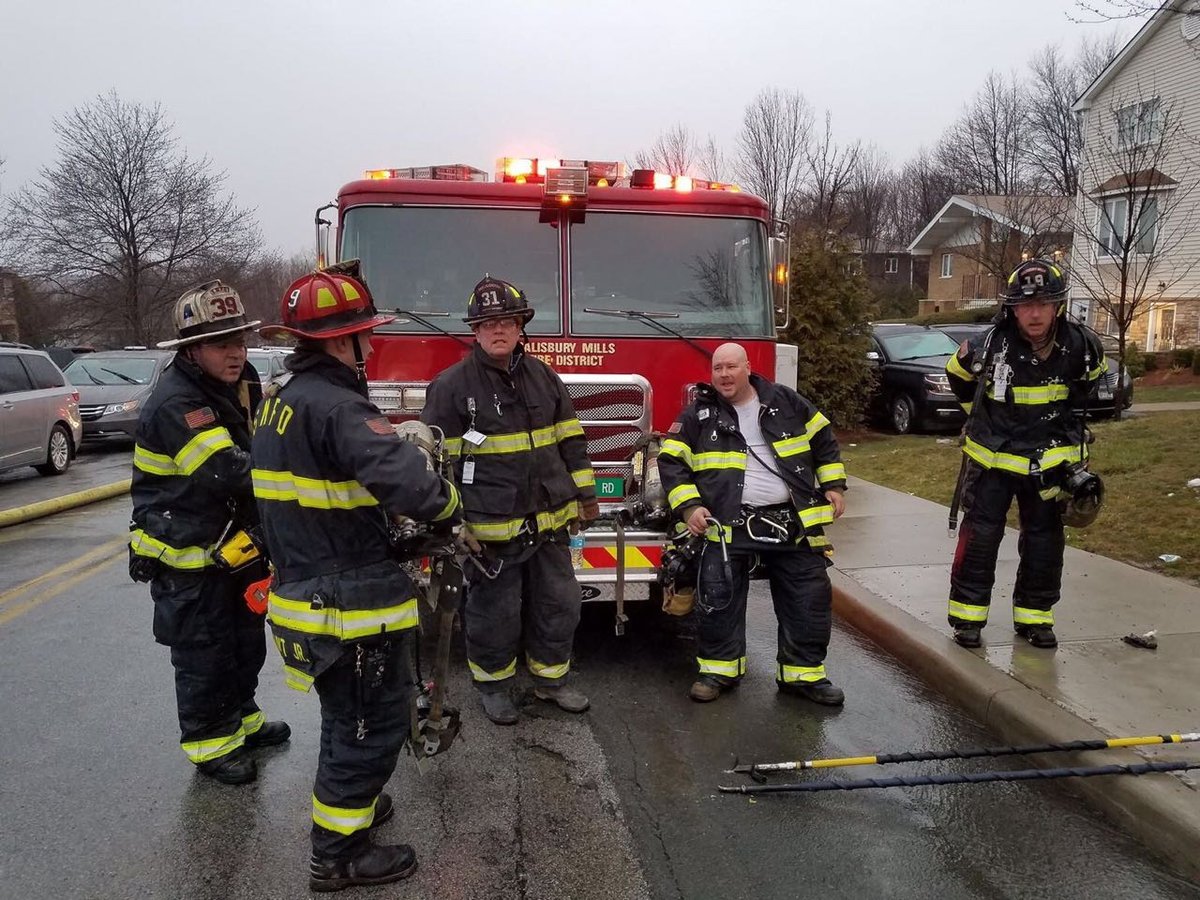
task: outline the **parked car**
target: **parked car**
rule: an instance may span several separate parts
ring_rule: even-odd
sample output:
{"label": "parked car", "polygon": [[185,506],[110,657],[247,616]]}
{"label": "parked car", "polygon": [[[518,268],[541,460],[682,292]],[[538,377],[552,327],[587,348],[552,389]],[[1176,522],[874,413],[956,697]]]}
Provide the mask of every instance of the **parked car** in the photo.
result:
{"label": "parked car", "polygon": [[122,350],[92,352],[75,358],[64,373],[79,390],[84,441],[118,440],[133,441],[142,407],[149,398],[164,370],[175,355],[173,351],[141,348],[129,348]]}
{"label": "parked car", "polygon": [[[1089,417],[1106,418],[1115,415],[1115,395],[1119,370],[1123,383],[1123,409],[1127,409],[1133,404],[1133,381],[1127,369],[1118,366],[1116,338],[1106,335],[1099,335],[1101,344],[1105,352],[1109,370],[1093,386],[1089,395],[1087,409]],[[933,326],[946,333],[958,343],[985,332],[992,327],[992,323],[965,323]]]}
{"label": "parked car", "polygon": [[898,433],[902,434],[925,427],[959,426],[966,416],[951,389],[944,367],[957,348],[956,342],[945,333],[926,326],[881,324],[874,326],[872,333],[873,346],[866,358],[877,370],[876,387],[868,406],[868,413],[874,418],[885,421]]}
{"label": "parked car", "polygon": [[21,344],[0,341],[0,470],[32,465],[43,475],[59,475],[67,470],[80,445],[82,433],[78,393],[46,353]]}
{"label": "parked car", "polygon": [[286,372],[283,359],[291,352],[291,348],[267,346],[269,347],[249,348],[247,352],[248,360],[255,368],[263,385],[267,385]]}

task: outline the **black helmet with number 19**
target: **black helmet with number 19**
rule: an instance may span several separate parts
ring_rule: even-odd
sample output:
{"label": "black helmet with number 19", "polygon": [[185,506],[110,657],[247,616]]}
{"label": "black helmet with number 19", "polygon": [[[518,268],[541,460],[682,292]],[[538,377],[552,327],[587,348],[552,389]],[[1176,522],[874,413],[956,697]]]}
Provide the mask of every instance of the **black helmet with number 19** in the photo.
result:
{"label": "black helmet with number 19", "polygon": [[1068,289],[1066,277],[1062,268],[1057,264],[1044,259],[1032,259],[1019,264],[1010,275],[1001,293],[1001,299],[1004,305],[1009,306],[1029,302],[1060,302],[1065,296]]}

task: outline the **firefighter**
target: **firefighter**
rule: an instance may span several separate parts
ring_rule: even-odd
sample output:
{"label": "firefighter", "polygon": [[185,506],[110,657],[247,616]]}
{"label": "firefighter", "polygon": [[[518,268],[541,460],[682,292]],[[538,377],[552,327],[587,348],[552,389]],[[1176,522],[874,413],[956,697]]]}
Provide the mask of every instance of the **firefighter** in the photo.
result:
{"label": "firefighter", "polygon": [[257,778],[256,763],[246,749],[279,744],[290,738],[290,728],[283,722],[267,722],[254,698],[266,651],[262,615],[252,612],[243,598],[248,585],[267,571],[262,559],[233,571],[218,565],[218,545],[226,538],[257,523],[250,476],[251,420],[261,395],[257,373],[247,362],[244,335],[260,323],[247,321],[237,290],[219,281],[210,281],[184,293],[175,304],[174,319],[178,338],[157,345],[178,350],[140,414],[133,457],[130,574],[136,581],[149,581],[154,602],[153,631],[156,641],[169,647],[174,671],[182,750],[201,773],[227,784],[244,784]]}
{"label": "firefighter", "polygon": [[971,648],[981,647],[981,631],[988,619],[997,557],[1009,508],[1015,496],[1019,514],[1018,567],[1013,596],[1014,631],[1037,648],[1057,647],[1052,607],[1059,601],[1065,539],[1059,501],[1063,486],[1096,480],[1085,471],[1088,434],[1076,410],[1084,408],[1091,385],[1108,367],[1096,334],[1067,320],[1063,312],[1067,285],[1063,270],[1053,262],[1034,258],[1019,265],[1006,281],[998,325],[983,335],[964,342],[946,366],[950,384],[967,411],[960,490],[965,511],[952,567],[948,617],[958,644]]}
{"label": "firefighter", "polygon": [[830,682],[823,663],[831,633],[831,584],[827,572],[833,548],[821,528],[844,513],[845,471],[829,421],[805,397],[753,373],[744,347],[726,342],[712,354],[712,384],[698,384],[696,399],[680,414],[663,443],[657,463],[670,505],[692,534],[709,536],[700,562],[699,593],[698,677],[688,695],[697,702],[715,701],[723,690],[735,686],[746,672],[745,618],[750,573],[757,559],[766,570],[779,627],[776,679],[779,690],[834,707],[844,703],[844,692]]}
{"label": "firefighter", "polygon": [[582,712],[590,706],[587,697],[567,683],[574,632],[580,619],[581,595],[568,547],[568,532],[584,527],[598,516],[594,477],[583,432],[564,383],[548,365],[526,354],[520,337],[534,314],[522,292],[509,283],[485,275],[469,296],[465,322],[471,326],[477,341],[468,356],[439,375],[430,385],[422,420],[445,431],[449,451],[457,457],[456,473],[463,497],[465,526],[484,548],[484,566],[465,566],[468,581],[464,617],[469,667],[486,715],[494,724],[513,725],[519,716],[511,691],[524,624],[525,660],[534,682],[534,696],[570,712]]}

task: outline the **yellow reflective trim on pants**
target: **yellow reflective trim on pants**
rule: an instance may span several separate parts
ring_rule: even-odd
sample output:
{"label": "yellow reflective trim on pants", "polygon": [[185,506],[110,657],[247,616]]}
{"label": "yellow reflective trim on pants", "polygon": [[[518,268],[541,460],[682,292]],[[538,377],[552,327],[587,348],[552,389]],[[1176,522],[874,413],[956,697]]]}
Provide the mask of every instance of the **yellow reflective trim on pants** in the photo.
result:
{"label": "yellow reflective trim on pants", "polygon": [[696,657],[700,674],[716,675],[733,678],[740,677],[746,673],[746,657],[743,656],[733,660],[715,660]]}
{"label": "yellow reflective trim on pants", "polygon": [[558,664],[544,664],[539,662],[527,655],[527,665],[532,675],[548,679],[557,679],[565,677],[568,673],[570,668],[570,661]]}
{"label": "yellow reflective trim on pants", "polygon": [[320,509],[350,509],[368,506],[377,506],[378,502],[366,488],[355,480],[337,482],[299,476],[287,471],[253,469],[251,473],[255,499],[288,502],[296,502],[302,507]]}
{"label": "yellow reflective trim on pants", "polygon": [[130,547],[135,555],[157,560],[172,568],[191,571],[204,569],[212,564],[210,549],[196,546],[177,548],[147,534],[140,528],[131,532]]}
{"label": "yellow reflective trim on pants", "polygon": [[573,481],[577,487],[594,487],[595,481],[594,470],[590,468],[573,471],[571,474]]}
{"label": "yellow reflective trim on pants", "polygon": [[460,505],[461,501],[458,489],[450,482],[445,482],[449,488],[450,492],[450,499],[442,510],[434,517],[433,521],[441,521],[451,516]]}
{"label": "yellow reflective trim on pants", "polygon": [[689,483],[685,483],[677,486],[668,493],[668,501],[672,509],[676,509],[690,501],[700,499],[700,493],[695,484]]}
{"label": "yellow reflective trim on pants", "polygon": [[248,736],[257,733],[266,722],[265,715],[259,710],[242,718],[242,727],[244,734]]}
{"label": "yellow reflective trim on pants", "polygon": [[948,614],[953,617],[964,621],[986,623],[989,611],[989,606],[981,606],[962,603],[951,599],[948,603]]}
{"label": "yellow reflective trim on pants", "polygon": [[[1065,384],[1049,384],[1029,387],[1012,386],[1013,402],[1019,405],[1041,405],[1068,399],[1069,389]],[[996,398],[993,388],[989,388],[988,395],[989,399],[1004,401],[1004,397]]]}
{"label": "yellow reflective trim on pants", "polygon": [[577,418],[559,421],[555,423],[554,430],[557,442],[570,438],[584,436],[584,431],[580,422]]}
{"label": "yellow reflective trim on pants", "polygon": [[285,686],[292,689],[300,691],[307,694],[311,689],[315,680],[311,675],[293,667],[284,665],[285,679]]}
{"label": "yellow reflective trim on pants", "polygon": [[794,683],[798,682],[813,683],[827,679],[826,669],[823,665],[808,667],[781,664],[777,665],[777,680],[786,683]]}
{"label": "yellow reflective trim on pants", "polygon": [[830,524],[834,521],[833,508],[831,504],[823,504],[798,510],[797,514],[805,529],[821,525]]}
{"label": "yellow reflective trim on pants", "polygon": [[822,484],[840,480],[845,480],[846,476],[846,471],[843,463],[838,462],[817,467],[816,474],[818,482]]}
{"label": "yellow reflective trim on pants", "polygon": [[192,474],[215,453],[235,446],[232,437],[225,427],[217,427],[198,434],[181,449],[173,459],[180,474],[186,476]]}
{"label": "yellow reflective trim on pants", "polygon": [[1014,624],[1027,625],[1040,625],[1053,626],[1054,622],[1053,610],[1034,609],[1013,605],[1013,618]]}
{"label": "yellow reflective trim on pants", "polygon": [[975,375],[963,366],[959,361],[957,355],[951,357],[946,366],[946,371],[950,374],[956,377],[969,382],[975,380]]}
{"label": "yellow reflective trim on pants", "polygon": [[494,672],[489,672],[474,662],[468,659],[468,663],[474,682],[499,682],[515,676],[517,661],[515,656],[512,661],[502,669]]}
{"label": "yellow reflective trim on pants", "polygon": [[686,464],[689,469],[693,467],[693,459],[692,452],[689,446],[683,442],[672,438],[664,439],[658,455],[675,457],[681,459]]}
{"label": "yellow reflective trim on pants", "polygon": [[174,476],[179,474],[173,458],[167,455],[155,453],[146,449],[139,444],[135,444],[133,455],[133,463],[134,467],[149,474],[161,476]]}
{"label": "yellow reflective trim on pants", "polygon": [[197,764],[220,758],[243,746],[245,742],[245,735],[243,729],[239,726],[238,730],[230,735],[196,741],[181,742],[180,746],[191,762]]}
{"label": "yellow reflective trim on pants", "polygon": [[377,798],[369,806],[361,808],[341,808],[322,803],[314,794],[312,798],[313,809],[312,816],[313,822],[324,829],[346,835],[350,835],[368,828],[374,820]]}
{"label": "yellow reflective trim on pants", "polygon": [[747,453],[739,451],[730,451],[726,452],[706,452],[693,454],[692,472],[698,472],[704,470],[729,469],[745,469]]}
{"label": "yellow reflective trim on pants", "polygon": [[331,636],[340,640],[351,640],[376,635],[382,632],[394,632],[415,628],[419,623],[419,613],[416,598],[408,599],[397,605],[377,609],[357,610],[342,610],[335,607],[313,607],[310,602],[291,600],[270,592],[268,596],[268,619],[276,626],[307,634]]}

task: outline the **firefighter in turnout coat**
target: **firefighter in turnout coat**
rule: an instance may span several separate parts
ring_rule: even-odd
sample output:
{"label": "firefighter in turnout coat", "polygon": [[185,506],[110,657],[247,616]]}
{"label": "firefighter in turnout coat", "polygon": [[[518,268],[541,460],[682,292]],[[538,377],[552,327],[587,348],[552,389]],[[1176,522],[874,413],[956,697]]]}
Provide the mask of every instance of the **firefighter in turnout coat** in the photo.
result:
{"label": "firefighter in turnout coat", "polygon": [[534,681],[534,695],[572,713],[587,710],[588,698],[566,683],[582,599],[568,547],[568,530],[584,527],[599,514],[585,437],[564,384],[548,365],[526,354],[520,340],[524,325],[534,316],[523,293],[510,284],[485,275],[469,297],[466,321],[476,334],[476,344],[465,359],[441,373],[430,386],[421,421],[443,429],[451,453],[457,457],[456,471],[463,497],[466,526],[483,547],[488,573],[471,564],[465,568],[468,584],[464,616],[469,667],[486,715],[497,724],[515,724],[519,714],[510,692],[524,626],[525,659]]}
{"label": "firefighter in turnout coat", "polygon": [[300,341],[285,363],[291,375],[277,391],[269,390],[258,417],[252,451],[254,488],[274,569],[268,614],[289,686],[305,691],[315,687],[321,706],[320,750],[312,798],[310,889],[319,892],[394,881],[412,874],[418,864],[411,846],[374,844],[369,831],[393,816],[392,798],[381,791],[393,772],[409,730],[414,691],[414,647],[418,616],[416,589],[393,554],[389,538],[389,521],[402,516],[449,530],[458,519],[459,499],[455,487],[434,473],[415,445],[400,440],[388,419],[368,400],[364,370],[372,328],[396,320],[376,312],[365,284],[339,271],[327,270],[302,277],[288,288],[281,305],[282,324],[261,329],[269,339],[286,332]]}
{"label": "firefighter in turnout coat", "polygon": [[182,748],[200,772],[228,785],[254,781],[257,765],[246,749],[286,742],[291,731],[284,722],[266,722],[254,699],[266,651],[262,615],[252,612],[243,598],[247,586],[267,573],[262,559],[233,571],[217,564],[219,542],[257,523],[250,478],[251,417],[261,395],[257,376],[246,360],[244,333],[260,323],[247,321],[237,291],[217,280],[188,291],[177,300],[174,315],[178,338],[158,345],[178,350],[139,417],[133,460],[130,575],[137,581],[149,581],[154,602],[153,632],[157,641],[171,648]]}
{"label": "firefighter in turnout coat", "polygon": [[951,387],[969,414],[965,431],[962,500],[965,512],[952,567],[948,617],[960,646],[981,647],[981,630],[988,619],[998,551],[1010,505],[1016,497],[1020,521],[1019,562],[1013,594],[1013,629],[1035,647],[1055,648],[1053,607],[1059,599],[1065,542],[1060,497],[1073,475],[1081,473],[1088,457],[1084,420],[1075,411],[1084,408],[1091,385],[1107,371],[1107,361],[1095,333],[1067,320],[1063,312],[1067,285],[1062,269],[1047,260],[1030,260],[1017,267],[1005,284],[1001,321],[986,334],[965,342],[946,366]]}
{"label": "firefighter in turnout coat", "polygon": [[[831,633],[831,584],[826,570],[833,550],[822,528],[844,512],[845,471],[829,421],[809,401],[792,390],[753,374],[744,347],[730,342],[719,347],[712,358],[713,383],[699,385],[697,399],[680,414],[663,443],[657,462],[669,503],[692,534],[709,536],[701,560],[697,595],[700,618],[697,659],[699,675],[689,694],[698,703],[717,699],[722,690],[736,685],[746,670],[745,618],[750,573],[757,559],[766,570],[779,627],[776,679],[779,689],[825,705],[842,705],[844,693],[828,680],[824,662]],[[728,542],[728,567],[723,560],[721,536]]]}

